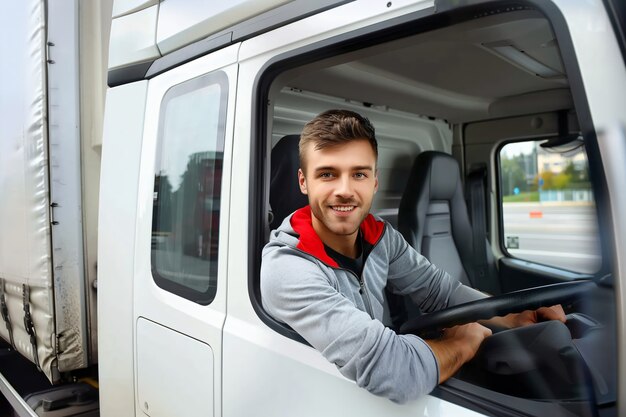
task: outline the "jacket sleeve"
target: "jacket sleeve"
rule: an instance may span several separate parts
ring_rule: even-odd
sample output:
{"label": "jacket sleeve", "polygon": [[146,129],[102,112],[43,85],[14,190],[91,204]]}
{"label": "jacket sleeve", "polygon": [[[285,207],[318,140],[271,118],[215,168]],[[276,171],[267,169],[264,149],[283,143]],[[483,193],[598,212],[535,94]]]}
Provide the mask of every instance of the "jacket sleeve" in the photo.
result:
{"label": "jacket sleeve", "polygon": [[276,319],[289,325],[302,336],[327,359],[336,365],[342,374],[374,394],[388,398],[394,402],[403,403],[429,393],[436,385],[439,378],[436,360],[428,345],[420,338],[410,335],[397,335],[381,323],[355,307],[353,303],[338,292],[324,273],[323,266],[289,248],[275,248],[264,252],[261,273],[261,291],[264,308]]}
{"label": "jacket sleeve", "polygon": [[487,297],[486,295],[465,285],[454,279],[447,273],[431,263],[408,244],[401,234],[391,227],[386,227],[389,231],[390,247],[389,255],[390,259],[388,280],[396,293],[403,295],[409,295],[413,301],[425,312],[432,312],[452,306]]}

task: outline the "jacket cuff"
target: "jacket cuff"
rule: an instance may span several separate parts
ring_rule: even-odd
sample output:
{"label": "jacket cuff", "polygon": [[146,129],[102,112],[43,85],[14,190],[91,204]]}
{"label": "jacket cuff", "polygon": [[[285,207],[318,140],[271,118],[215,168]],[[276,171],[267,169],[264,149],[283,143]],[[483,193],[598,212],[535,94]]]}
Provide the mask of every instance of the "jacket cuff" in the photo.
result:
{"label": "jacket cuff", "polygon": [[428,394],[438,385],[440,376],[439,373],[439,365],[436,356],[428,344],[420,337],[413,335],[406,335],[413,341],[413,345],[419,353],[422,363],[422,368],[424,372],[422,378],[422,382],[424,390],[424,394]]}

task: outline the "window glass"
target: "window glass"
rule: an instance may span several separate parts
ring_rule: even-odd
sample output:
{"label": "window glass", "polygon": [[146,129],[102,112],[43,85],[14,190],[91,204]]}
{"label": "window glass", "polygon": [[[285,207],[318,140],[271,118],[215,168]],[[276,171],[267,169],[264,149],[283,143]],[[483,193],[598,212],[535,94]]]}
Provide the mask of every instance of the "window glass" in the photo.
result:
{"label": "window glass", "polygon": [[226,76],[222,73],[214,73],[188,82],[172,88],[165,96],[162,103],[159,128],[153,201],[152,248],[152,267],[154,280],[162,288],[202,304],[208,304],[213,300],[217,287],[218,236],[224,141],[224,128],[226,112],[227,88]]}
{"label": "window glass", "polygon": [[583,145],[563,153],[544,149],[540,145],[543,141],[526,141],[506,144],[500,150],[500,183],[503,218],[504,245],[510,254],[515,257],[581,273],[593,273],[599,269],[601,261],[595,203],[589,176],[587,157]]}

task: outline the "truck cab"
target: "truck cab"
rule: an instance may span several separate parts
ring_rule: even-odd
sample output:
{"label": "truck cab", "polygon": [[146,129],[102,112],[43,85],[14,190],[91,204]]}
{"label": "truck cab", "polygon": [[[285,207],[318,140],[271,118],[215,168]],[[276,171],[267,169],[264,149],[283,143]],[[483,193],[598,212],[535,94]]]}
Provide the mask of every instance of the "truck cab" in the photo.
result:
{"label": "truck cab", "polygon": [[[96,151],[97,177],[82,180],[82,196],[97,189],[96,210],[80,209],[98,220],[80,236],[95,239],[93,285],[82,277],[82,292],[97,298],[97,316],[82,340],[91,347],[85,363],[62,370],[53,382],[62,386],[82,371],[97,379],[100,415],[157,416],[319,415],[402,416],[623,415],[625,392],[623,260],[626,256],[623,185],[626,153],[626,79],[623,8],[617,1],[527,0],[514,1],[372,0],[306,2],[297,0],[239,1],[226,5],[197,2],[115,0],[111,6],[106,95],[101,133],[90,145]],[[260,292],[261,251],[276,223],[304,203],[297,189],[297,165],[280,174],[277,166],[298,160],[292,145],[306,122],[324,110],[345,108],[367,116],[376,128],[379,150],[378,170],[379,188],[371,212],[402,233],[410,245],[458,280],[492,296],[484,301],[424,315],[402,297],[386,294],[386,324],[394,330],[423,336],[456,324],[561,303],[568,317],[567,323],[548,322],[494,333],[471,362],[430,394],[401,405],[369,393],[350,380],[294,330],[273,318],[264,308]],[[55,275],[53,300],[63,287]],[[453,183],[455,197],[444,191]],[[65,303],[62,312],[78,308]]]}

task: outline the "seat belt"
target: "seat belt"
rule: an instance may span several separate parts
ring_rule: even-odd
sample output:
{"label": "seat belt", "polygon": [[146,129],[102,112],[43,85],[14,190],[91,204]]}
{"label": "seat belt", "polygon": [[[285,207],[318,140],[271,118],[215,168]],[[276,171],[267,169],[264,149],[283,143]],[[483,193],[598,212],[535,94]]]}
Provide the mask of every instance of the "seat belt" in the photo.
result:
{"label": "seat belt", "polygon": [[467,177],[468,203],[469,203],[472,229],[473,257],[473,283],[481,290],[489,292],[493,294],[495,289],[495,279],[492,275],[487,256],[486,214],[485,203],[485,182],[487,171],[486,166],[482,165],[472,170]]}

